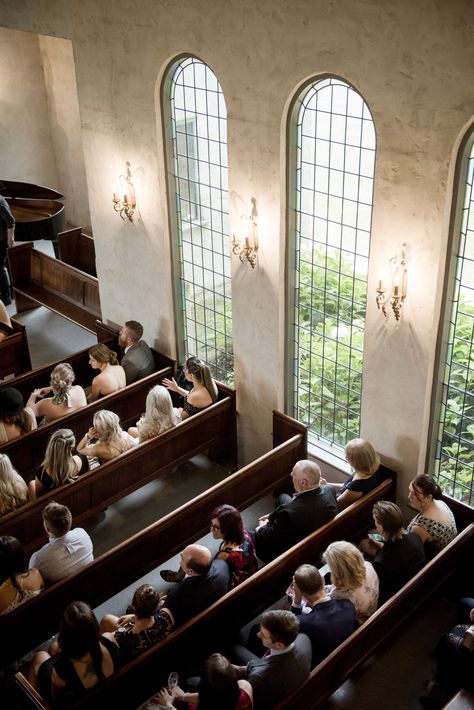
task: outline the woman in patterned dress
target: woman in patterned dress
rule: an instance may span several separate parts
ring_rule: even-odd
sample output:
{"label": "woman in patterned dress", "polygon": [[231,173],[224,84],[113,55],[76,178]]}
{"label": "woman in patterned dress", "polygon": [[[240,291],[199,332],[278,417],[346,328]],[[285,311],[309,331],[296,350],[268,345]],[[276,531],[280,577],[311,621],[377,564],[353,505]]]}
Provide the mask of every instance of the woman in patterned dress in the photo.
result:
{"label": "woman in patterned dress", "polygon": [[406,531],[415,533],[420,537],[428,551],[427,558],[432,557],[456,537],[457,531],[455,520],[452,512],[448,506],[441,500],[442,492],[438,484],[429,476],[422,474],[415,477],[409,486],[408,499],[409,505],[419,511],[409,524]]}

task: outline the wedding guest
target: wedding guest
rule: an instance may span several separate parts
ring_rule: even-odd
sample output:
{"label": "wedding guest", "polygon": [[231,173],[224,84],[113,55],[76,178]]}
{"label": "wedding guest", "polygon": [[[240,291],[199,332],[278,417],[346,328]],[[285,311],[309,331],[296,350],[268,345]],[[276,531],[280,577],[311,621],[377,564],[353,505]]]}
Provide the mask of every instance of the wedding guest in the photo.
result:
{"label": "wedding guest", "polygon": [[46,423],[54,421],[75,411],[87,405],[87,399],[83,388],[79,385],[74,385],[75,376],[72,367],[67,363],[60,363],[53,370],[50,377],[50,386],[36,389],[31,394],[26,405],[31,408],[34,414],[38,418],[43,417]]}

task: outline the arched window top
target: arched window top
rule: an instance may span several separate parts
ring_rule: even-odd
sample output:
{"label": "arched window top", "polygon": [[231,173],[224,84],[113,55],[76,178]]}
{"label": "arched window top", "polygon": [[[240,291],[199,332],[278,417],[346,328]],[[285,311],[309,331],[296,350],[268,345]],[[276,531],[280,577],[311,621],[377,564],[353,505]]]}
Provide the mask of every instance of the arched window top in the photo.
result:
{"label": "arched window top", "polygon": [[294,304],[294,338],[290,345],[294,386],[291,395],[294,415],[309,425],[310,438],[320,440],[341,450],[347,440],[359,436],[363,359],[363,347],[376,143],[375,129],[369,108],[360,94],[347,83],[337,77],[327,77],[314,81],[302,88],[295,100],[290,130],[295,131],[289,143],[296,146],[293,157],[295,170],[289,203],[295,206],[290,222],[294,229],[294,251],[290,250],[294,275],[290,280],[290,302]]}
{"label": "arched window top", "polygon": [[219,83],[214,73],[205,63],[195,57],[187,56],[179,59],[170,66],[165,84],[167,105],[163,108],[170,118],[171,132],[168,138],[172,149],[167,151],[172,199],[170,206],[172,226],[172,242],[175,273],[175,301],[177,305],[178,352],[181,361],[189,355],[196,355],[206,361],[217,379],[231,383],[233,378],[231,297],[231,267],[228,231],[227,140],[227,118],[225,100]]}

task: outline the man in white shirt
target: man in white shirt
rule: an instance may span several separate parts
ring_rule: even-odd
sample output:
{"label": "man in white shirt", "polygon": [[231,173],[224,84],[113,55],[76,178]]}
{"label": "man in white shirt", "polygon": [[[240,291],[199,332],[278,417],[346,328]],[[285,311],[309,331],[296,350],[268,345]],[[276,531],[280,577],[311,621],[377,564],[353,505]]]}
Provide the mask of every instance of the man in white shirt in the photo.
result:
{"label": "man in white shirt", "polygon": [[73,574],[94,560],[93,553],[93,547],[91,539],[84,529],[78,528],[71,530],[72,518],[70,510],[65,506],[52,501],[42,511],[44,528],[49,537],[49,542],[31,556],[29,563],[29,568],[35,568],[39,570],[47,584],[51,584],[69,576]]}

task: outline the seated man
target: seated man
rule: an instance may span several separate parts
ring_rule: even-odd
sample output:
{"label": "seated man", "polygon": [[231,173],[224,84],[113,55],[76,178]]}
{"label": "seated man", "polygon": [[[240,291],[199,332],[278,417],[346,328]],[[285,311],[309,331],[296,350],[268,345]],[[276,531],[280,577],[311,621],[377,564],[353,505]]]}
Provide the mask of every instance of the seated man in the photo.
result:
{"label": "seated man", "polygon": [[171,616],[174,626],[179,626],[205,609],[217,600],[227,592],[230,580],[229,567],[224,559],[212,559],[212,553],[207,547],[197,544],[187,545],[181,554],[181,568],[186,575],[184,580],[169,590],[163,602],[164,607]]}
{"label": "seated man", "polygon": [[259,520],[259,524],[254,534],[254,539],[257,556],[264,562],[270,561],[288,549],[321,526],[334,518],[338,512],[336,501],[336,494],[333,488],[328,485],[320,486],[321,471],[317,463],[306,460],[296,462],[291,474],[295,491],[293,497],[286,494],[280,495],[278,501],[279,505],[270,515],[262,516]]}
{"label": "seated man", "polygon": [[[312,645],[312,667],[316,666],[354,631],[356,627],[356,611],[353,603],[346,599],[338,599],[329,597],[326,593],[322,576],[317,568],[308,564],[304,564],[296,569],[293,581],[294,593],[294,599],[291,611],[298,616],[300,623],[300,632],[308,636]],[[302,599],[304,595],[307,605],[313,607],[309,614],[302,614]]]}
{"label": "seated man", "polygon": [[253,688],[256,710],[268,710],[296,689],[309,675],[311,664],[311,645],[307,636],[299,633],[299,621],[290,611],[276,610],[264,612],[261,618],[260,629],[258,636],[267,651],[261,659],[243,647],[234,647],[234,655],[237,661],[247,663],[242,666],[234,666],[239,677],[247,679]]}
{"label": "seated man", "polygon": [[127,321],[120,331],[118,338],[119,345],[124,350],[124,354],[121,360],[121,364],[125,372],[127,385],[147,376],[151,374],[155,371],[155,363],[153,355],[147,343],[141,339],[143,334],[143,326],[136,321]]}
{"label": "seated man", "polygon": [[70,510],[65,506],[52,501],[42,511],[43,522],[45,530],[49,537],[49,542],[31,556],[29,563],[29,568],[35,568],[39,569],[46,583],[51,584],[73,574],[94,560],[92,542],[86,531],[80,527],[71,530],[72,518]]}

